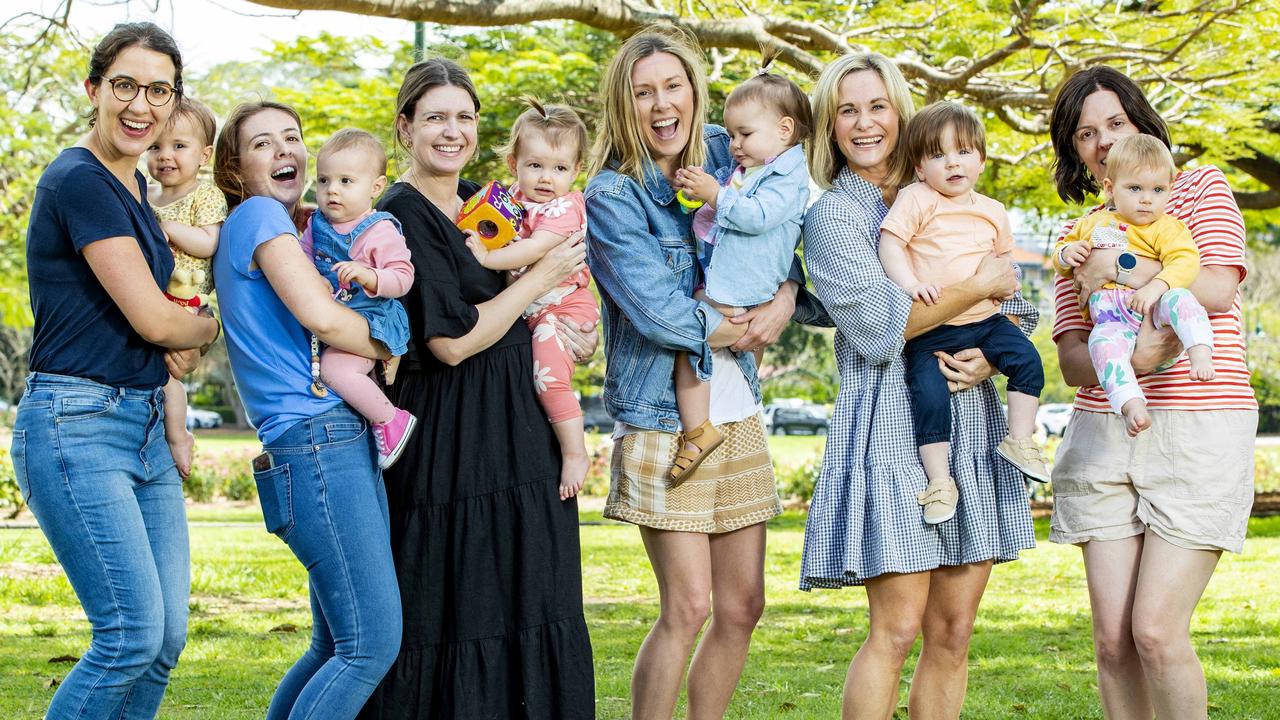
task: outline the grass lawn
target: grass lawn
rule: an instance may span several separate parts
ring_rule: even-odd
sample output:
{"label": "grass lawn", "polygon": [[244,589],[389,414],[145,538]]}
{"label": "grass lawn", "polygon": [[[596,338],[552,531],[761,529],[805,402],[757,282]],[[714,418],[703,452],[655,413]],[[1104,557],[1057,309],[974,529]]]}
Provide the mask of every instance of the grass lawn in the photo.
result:
{"label": "grass lawn", "polygon": [[[305,646],[309,629],[303,571],[283,544],[263,530],[255,505],[202,508],[192,514],[192,594],[189,642],[160,713],[162,718],[227,720],[262,717],[274,685]],[[1098,718],[1083,571],[1077,549],[1043,543],[1044,523],[1039,524],[1042,545],[1020,561],[997,567],[981,612],[973,644],[971,680],[964,718]],[[846,665],[867,631],[865,595],[859,589],[800,593],[795,588],[803,535],[803,515],[789,512],[771,525],[767,563],[768,608],[754,639],[751,656],[728,718],[835,718]],[[1244,555],[1225,557],[1201,605],[1192,630],[1208,676],[1213,718],[1280,718],[1280,517],[1253,519]],[[89,632],[74,596],[38,529],[0,529],[0,719],[38,718],[52,696],[51,682],[64,676],[70,665],[50,660],[84,651]],[[598,513],[583,513],[582,542],[587,615],[595,650],[599,718],[626,718],[629,675],[635,652],[656,615],[656,588],[636,530],[630,526],[598,521]]]}

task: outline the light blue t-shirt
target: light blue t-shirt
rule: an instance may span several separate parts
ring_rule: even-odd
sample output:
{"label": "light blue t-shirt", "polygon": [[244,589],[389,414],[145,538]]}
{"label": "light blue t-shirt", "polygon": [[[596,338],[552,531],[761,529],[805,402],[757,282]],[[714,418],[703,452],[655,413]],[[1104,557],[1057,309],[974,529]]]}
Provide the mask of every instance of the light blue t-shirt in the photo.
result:
{"label": "light blue t-shirt", "polygon": [[276,200],[265,197],[251,197],[234,209],[223,224],[213,262],[213,269],[231,367],[242,402],[261,441],[268,445],[297,422],[320,414],[342,402],[335,393],[319,399],[308,390],[311,384],[310,333],[297,321],[279,298],[260,269],[252,266],[254,253],[258,246],[281,235],[296,235],[297,231],[285,207]]}

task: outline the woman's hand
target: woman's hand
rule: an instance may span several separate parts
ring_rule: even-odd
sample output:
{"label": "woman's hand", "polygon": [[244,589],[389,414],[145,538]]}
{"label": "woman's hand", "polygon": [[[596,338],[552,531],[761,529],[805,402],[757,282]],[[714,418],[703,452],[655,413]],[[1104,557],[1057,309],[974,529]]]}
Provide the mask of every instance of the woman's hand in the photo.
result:
{"label": "woman's hand", "polygon": [[164,360],[166,368],[171,376],[179,380],[194,371],[199,365],[201,354],[198,348],[184,350],[170,350],[165,353]]}
{"label": "woman's hand", "polygon": [[1105,284],[1116,280],[1116,261],[1121,251],[1117,249],[1100,249],[1096,248],[1091,250],[1089,256],[1080,266],[1076,267],[1073,273],[1073,281],[1078,291],[1081,310],[1087,308],[1088,302],[1093,293],[1103,288]]}
{"label": "woman's hand", "polygon": [[554,313],[549,313],[553,320],[557,334],[561,340],[569,350],[577,364],[583,364],[593,357],[597,348],[599,340],[599,333],[594,322],[590,322],[579,324],[571,320],[562,318]]}
{"label": "woman's hand", "polygon": [[942,352],[935,352],[941,373],[947,381],[949,391],[953,393],[967,390],[996,375],[998,371],[989,363],[979,348],[968,348],[953,354]]}
{"label": "woman's hand", "polygon": [[736,325],[748,323],[747,332],[730,348],[736,352],[755,352],[775,343],[784,331],[794,312],[798,286],[795,281],[789,280],[782,284],[773,299],[755,307],[741,315],[726,320]]}
{"label": "woman's hand", "polygon": [[578,232],[567,237],[560,243],[551,249],[540,259],[531,266],[528,272],[543,281],[543,292],[550,291],[570,276],[585,269],[585,243],[583,243],[584,233]]}
{"label": "woman's hand", "polygon": [[988,254],[982,258],[973,276],[973,280],[978,284],[974,287],[985,294],[987,298],[1003,301],[1013,296],[1019,290],[1019,282],[1012,263],[1009,259],[997,257],[993,254]]}
{"label": "woman's hand", "polygon": [[1171,327],[1156,329],[1149,314],[1143,320],[1131,359],[1131,364],[1136,375],[1141,376],[1153,373],[1163,364],[1178,357],[1183,352],[1184,347]]}

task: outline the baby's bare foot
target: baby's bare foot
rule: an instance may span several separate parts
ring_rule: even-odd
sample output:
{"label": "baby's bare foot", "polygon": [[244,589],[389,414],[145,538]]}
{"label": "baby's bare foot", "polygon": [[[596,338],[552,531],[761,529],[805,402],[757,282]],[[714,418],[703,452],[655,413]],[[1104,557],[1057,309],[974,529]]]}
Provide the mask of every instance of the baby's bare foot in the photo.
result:
{"label": "baby's bare foot", "polygon": [[562,469],[560,479],[560,497],[562,501],[576,496],[583,486],[589,466],[589,460],[586,455],[567,455],[562,457]]}
{"label": "baby's bare foot", "polygon": [[1191,366],[1189,374],[1192,379],[1206,381],[1214,379],[1216,374],[1213,362],[1212,349],[1206,345],[1196,345],[1187,350]]}
{"label": "baby's bare foot", "polygon": [[1135,398],[1125,403],[1121,410],[1126,422],[1126,429],[1130,437],[1134,437],[1151,426],[1151,420],[1145,400],[1141,398]]}

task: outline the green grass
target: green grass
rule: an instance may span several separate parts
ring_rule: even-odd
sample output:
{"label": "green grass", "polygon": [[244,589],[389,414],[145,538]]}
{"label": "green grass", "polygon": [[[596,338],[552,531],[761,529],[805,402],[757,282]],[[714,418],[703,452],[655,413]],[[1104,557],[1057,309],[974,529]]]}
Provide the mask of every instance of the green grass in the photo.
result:
{"label": "green grass", "polygon": [[[200,508],[192,512],[192,597],[189,642],[160,713],[163,718],[226,720],[261,718],[275,684],[306,645],[309,627],[303,572],[284,545],[263,530],[255,506]],[[1094,687],[1087,598],[1078,550],[1044,543],[1045,522],[1036,523],[1041,545],[1018,562],[997,566],[974,635],[966,718],[1101,718]],[[802,593],[795,589],[803,536],[803,515],[791,512],[771,523],[766,571],[769,606],[754,639],[751,655],[728,718],[836,718],[846,665],[866,634],[866,595],[859,589]],[[1195,618],[1193,634],[1207,673],[1214,718],[1280,718],[1280,517],[1252,519],[1245,554],[1224,557]],[[0,529],[0,718],[38,718],[51,697],[50,681],[64,676],[70,665],[47,660],[83,652],[89,632],[74,596],[38,529]],[[656,588],[635,527],[600,520],[598,513],[584,513],[582,533],[584,589],[595,654],[599,718],[626,718],[629,676],[636,650],[656,615]]]}

